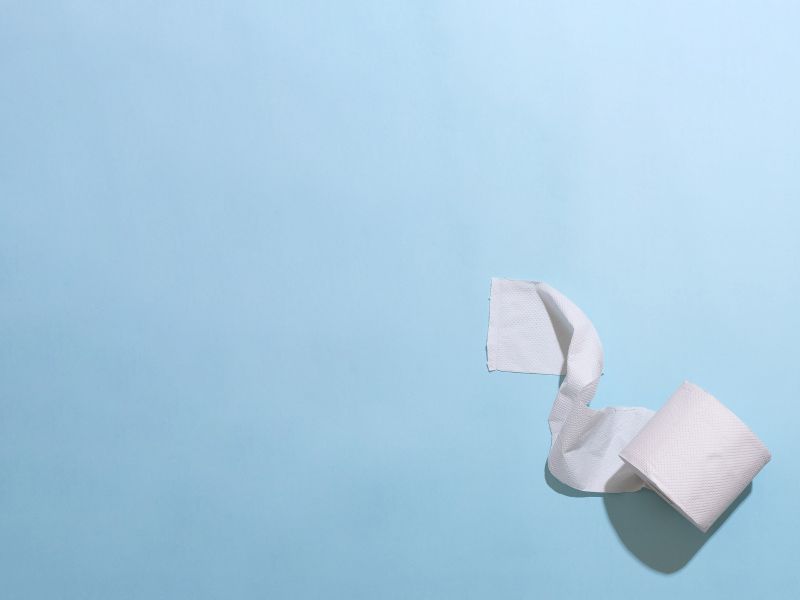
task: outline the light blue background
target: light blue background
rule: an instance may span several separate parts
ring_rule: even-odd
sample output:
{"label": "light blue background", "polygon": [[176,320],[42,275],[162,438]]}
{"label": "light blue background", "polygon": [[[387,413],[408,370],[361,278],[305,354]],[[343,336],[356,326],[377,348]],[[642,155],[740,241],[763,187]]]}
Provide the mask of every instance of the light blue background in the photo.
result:
{"label": "light blue background", "polygon": [[[797,597],[798,491],[798,221],[800,217],[800,10],[794,2],[403,2],[225,2],[1,2],[0,9],[0,578],[3,598],[188,598],[650,598]],[[596,403],[658,407],[685,378],[716,394],[762,437],[775,455],[738,508],[707,542],[649,493],[608,499],[559,495],[545,482],[546,418],[558,382],[554,378],[486,373],[484,349],[491,275],[548,280],[587,310],[605,342],[606,370]]]}

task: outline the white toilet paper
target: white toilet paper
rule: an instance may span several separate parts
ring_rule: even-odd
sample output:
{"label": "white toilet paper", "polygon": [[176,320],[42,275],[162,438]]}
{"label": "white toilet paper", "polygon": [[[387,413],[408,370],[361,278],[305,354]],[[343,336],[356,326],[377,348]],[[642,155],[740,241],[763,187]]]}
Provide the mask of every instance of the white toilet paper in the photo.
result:
{"label": "white toilet paper", "polygon": [[706,531],[744,489],[771,457],[766,447],[735,415],[712,396],[693,384],[685,382],[657,414],[644,408],[607,407],[598,411],[589,407],[603,369],[603,351],[597,333],[588,317],[561,293],[544,283],[493,278],[492,282],[487,350],[488,370],[564,375],[550,414],[549,423],[552,436],[548,465],[553,476],[572,488],[592,492],[615,492],[636,491],[647,485],[655,490],[702,531]]}

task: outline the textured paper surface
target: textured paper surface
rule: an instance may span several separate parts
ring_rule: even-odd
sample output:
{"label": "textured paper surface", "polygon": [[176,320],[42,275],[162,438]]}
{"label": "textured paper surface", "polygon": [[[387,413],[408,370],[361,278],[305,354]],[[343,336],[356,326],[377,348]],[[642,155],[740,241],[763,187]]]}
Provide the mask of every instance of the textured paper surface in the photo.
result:
{"label": "textured paper surface", "polygon": [[545,283],[493,278],[492,282],[487,350],[488,370],[564,375],[549,417],[551,446],[548,458],[549,470],[558,480],[576,489],[589,492],[634,492],[647,485],[653,488],[701,530],[706,531],[742,491],[771,457],[766,447],[735,415],[715,398],[697,386],[686,381],[657,414],[645,408],[609,407],[597,410],[589,407],[603,370],[603,350],[598,334],[588,317],[564,295]]}
{"label": "textured paper surface", "polygon": [[747,486],[764,465],[770,460],[770,452],[737,416],[710,394],[690,382],[685,382],[622,451],[620,455],[648,484],[701,530],[706,531]]}

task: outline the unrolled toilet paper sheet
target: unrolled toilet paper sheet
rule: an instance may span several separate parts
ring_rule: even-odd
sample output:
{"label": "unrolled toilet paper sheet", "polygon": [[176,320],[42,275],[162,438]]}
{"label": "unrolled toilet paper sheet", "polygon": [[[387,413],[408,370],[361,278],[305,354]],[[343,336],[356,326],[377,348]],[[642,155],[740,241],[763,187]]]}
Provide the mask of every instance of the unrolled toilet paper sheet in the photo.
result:
{"label": "unrolled toilet paper sheet", "polygon": [[686,381],[657,413],[645,408],[609,407],[597,410],[589,407],[603,371],[603,350],[598,334],[588,317],[564,295],[545,283],[493,278],[491,287],[489,328],[487,342],[487,362],[489,370],[564,375],[548,419],[552,438],[547,464],[554,477],[575,489],[591,492],[631,492],[650,486],[700,529],[706,532],[770,459],[769,452],[761,441],[728,409],[710,394]]}

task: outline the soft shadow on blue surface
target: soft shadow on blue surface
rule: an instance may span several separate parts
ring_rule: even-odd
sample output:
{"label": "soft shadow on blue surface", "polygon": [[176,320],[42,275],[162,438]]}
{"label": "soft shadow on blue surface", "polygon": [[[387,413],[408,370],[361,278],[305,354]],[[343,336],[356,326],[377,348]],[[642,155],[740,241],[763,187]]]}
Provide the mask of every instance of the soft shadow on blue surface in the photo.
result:
{"label": "soft shadow on blue surface", "polygon": [[560,494],[572,497],[602,497],[608,517],[620,540],[630,553],[653,570],[667,574],[682,570],[753,490],[751,482],[707,533],[703,533],[649,489],[631,493],[614,493],[608,494],[583,492],[566,486],[553,476],[545,463],[544,472],[547,485]]}

